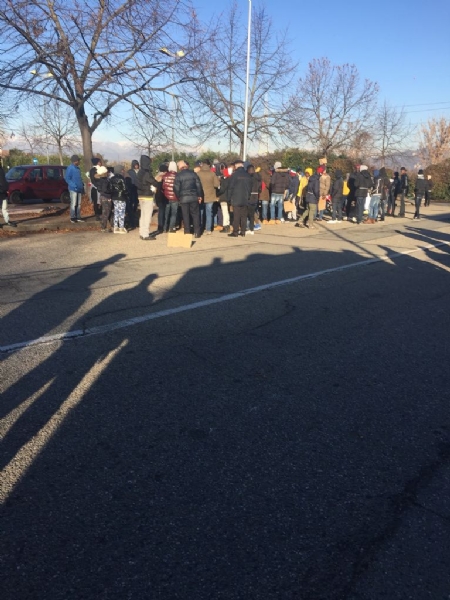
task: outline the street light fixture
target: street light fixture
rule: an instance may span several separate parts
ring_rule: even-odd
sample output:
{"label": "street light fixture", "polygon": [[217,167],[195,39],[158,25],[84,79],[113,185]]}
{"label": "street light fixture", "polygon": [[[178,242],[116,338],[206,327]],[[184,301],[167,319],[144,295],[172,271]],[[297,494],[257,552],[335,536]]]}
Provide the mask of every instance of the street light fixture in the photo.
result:
{"label": "street light fixture", "polygon": [[[173,108],[172,117],[172,162],[175,158],[175,118],[174,113],[176,109],[176,95],[171,92],[172,102],[172,110]],[[179,50],[174,53],[169,50],[165,47],[159,48],[159,52],[174,59],[180,59],[184,57],[186,53],[182,50]],[[172,73],[168,72],[173,84],[175,83],[173,77]]]}

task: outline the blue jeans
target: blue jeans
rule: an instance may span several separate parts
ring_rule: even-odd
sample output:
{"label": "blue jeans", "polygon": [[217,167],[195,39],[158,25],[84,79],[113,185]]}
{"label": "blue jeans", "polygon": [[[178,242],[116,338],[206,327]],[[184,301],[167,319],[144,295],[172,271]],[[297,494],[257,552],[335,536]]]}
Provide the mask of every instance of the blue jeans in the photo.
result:
{"label": "blue jeans", "polygon": [[70,219],[80,219],[81,217],[80,211],[81,207],[81,196],[82,196],[81,192],[70,191]]}
{"label": "blue jeans", "polygon": [[211,231],[212,229],[213,217],[213,207],[214,203],[212,202],[204,202],[205,218],[206,222],[205,227],[205,231]]}
{"label": "blue jeans", "polygon": [[374,194],[371,198],[369,208],[369,218],[372,219],[377,220],[378,216],[379,206],[381,198],[381,194]]}
{"label": "blue jeans", "polygon": [[268,216],[268,211],[269,201],[262,201],[262,220],[267,220]]}
{"label": "blue jeans", "polygon": [[278,194],[272,193],[270,203],[270,214],[271,220],[275,220],[275,207],[277,204],[277,219],[283,219],[283,208],[284,194]]}

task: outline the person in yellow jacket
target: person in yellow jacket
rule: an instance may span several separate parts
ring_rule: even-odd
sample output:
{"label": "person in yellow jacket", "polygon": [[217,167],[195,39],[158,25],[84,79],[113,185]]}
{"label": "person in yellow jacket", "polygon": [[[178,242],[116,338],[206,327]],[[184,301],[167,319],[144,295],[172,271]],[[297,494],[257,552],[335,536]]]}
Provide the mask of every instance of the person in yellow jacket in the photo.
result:
{"label": "person in yellow jacket", "polygon": [[297,194],[297,212],[302,208],[306,208],[305,201],[306,189],[308,182],[309,178],[313,173],[313,168],[305,168],[304,175],[300,178],[299,182],[299,186]]}
{"label": "person in yellow jacket", "polygon": [[350,189],[348,185],[348,181],[351,174],[347,173],[343,185],[342,206],[342,211],[345,211],[347,215],[343,217],[343,220],[348,220],[349,208],[347,210],[348,197],[350,193]]}

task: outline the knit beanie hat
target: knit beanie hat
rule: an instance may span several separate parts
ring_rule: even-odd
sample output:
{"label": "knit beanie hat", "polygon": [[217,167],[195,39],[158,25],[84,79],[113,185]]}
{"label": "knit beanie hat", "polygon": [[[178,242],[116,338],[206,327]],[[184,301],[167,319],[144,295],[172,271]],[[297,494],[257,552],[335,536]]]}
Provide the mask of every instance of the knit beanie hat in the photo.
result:
{"label": "knit beanie hat", "polygon": [[124,166],[122,165],[118,165],[114,166],[114,173],[115,175],[120,174],[124,171]]}
{"label": "knit beanie hat", "polygon": [[282,163],[278,161],[274,163],[274,169],[280,169],[282,167]]}
{"label": "knit beanie hat", "polygon": [[313,173],[313,169],[309,167],[305,169],[305,175],[306,173],[309,174],[311,176]]}
{"label": "knit beanie hat", "polygon": [[71,158],[71,163],[79,162],[80,160],[79,156],[77,155],[72,155]]}
{"label": "knit beanie hat", "polygon": [[101,159],[96,157],[91,159],[91,162],[93,166],[97,166],[100,161],[100,160]]}
{"label": "knit beanie hat", "polygon": [[360,171],[368,170],[368,166],[366,165],[360,165]]}
{"label": "knit beanie hat", "polygon": [[325,169],[324,166],[319,166],[316,170],[317,173],[321,174],[323,173]]}

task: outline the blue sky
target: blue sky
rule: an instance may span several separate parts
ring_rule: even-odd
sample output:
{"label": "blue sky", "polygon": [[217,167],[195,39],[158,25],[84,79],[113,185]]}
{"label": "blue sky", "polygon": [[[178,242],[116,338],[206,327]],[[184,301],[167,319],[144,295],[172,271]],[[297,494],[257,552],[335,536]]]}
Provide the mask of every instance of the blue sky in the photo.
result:
{"label": "blue sky", "polygon": [[[317,2],[302,2],[298,0],[268,0],[265,5],[277,29],[288,29],[292,44],[294,58],[298,61],[300,74],[304,72],[310,60],[326,56],[335,64],[355,63],[362,77],[378,82],[380,86],[380,100],[385,99],[393,105],[406,107],[410,121],[417,123],[434,116],[445,116],[450,118],[450,0],[377,0],[371,4],[355,0],[321,0]],[[196,4],[200,16],[213,14],[219,5],[215,3],[213,12],[210,1],[197,0]],[[246,27],[247,0],[237,0],[244,13],[243,27]],[[445,101],[446,104],[431,104]],[[220,10],[226,8],[222,2]]]}

